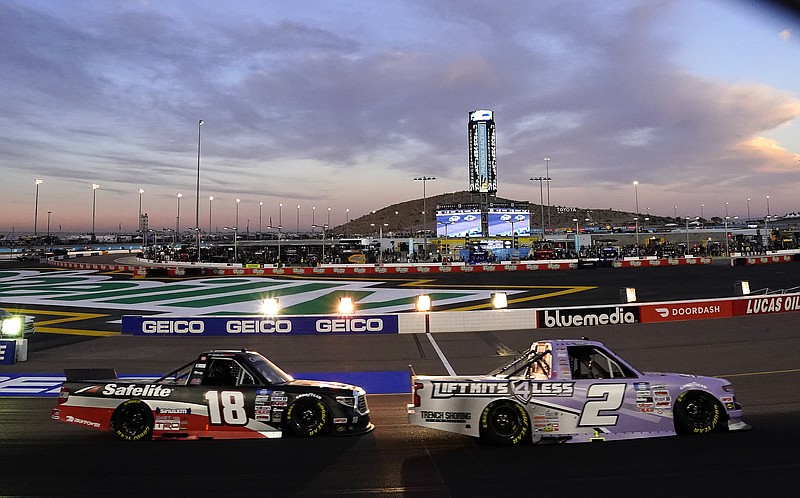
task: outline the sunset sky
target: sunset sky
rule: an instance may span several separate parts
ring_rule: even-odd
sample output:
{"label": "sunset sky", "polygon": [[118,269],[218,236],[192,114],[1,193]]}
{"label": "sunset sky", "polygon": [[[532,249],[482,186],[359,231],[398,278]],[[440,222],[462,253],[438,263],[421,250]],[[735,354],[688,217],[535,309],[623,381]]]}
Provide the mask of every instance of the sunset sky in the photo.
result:
{"label": "sunset sky", "polygon": [[[198,208],[201,228],[207,229],[210,204],[214,228],[233,225],[239,198],[239,227],[277,224],[280,202],[284,225],[293,226],[299,204],[302,227],[328,222],[337,225],[376,209],[422,196],[422,184],[411,179],[422,174],[438,178],[426,185],[427,196],[468,188],[467,118],[469,110],[493,109],[497,128],[499,196],[539,203],[539,187],[528,178],[544,175],[548,156],[552,205],[635,211],[635,180],[640,210],[660,215],[699,216],[702,204],[705,217],[730,215],[746,218],[748,197],[753,218],[766,215],[767,195],[773,216],[800,210],[800,19],[794,13],[741,0],[509,1],[404,0],[383,2],[326,0],[292,1],[66,1],[8,0],[0,3],[0,235],[46,230],[49,211],[52,231],[90,232],[95,201],[96,233],[136,230],[140,196],[152,228],[176,227],[179,201],[181,230],[194,226]],[[199,130],[201,147],[200,197],[195,197]],[[41,180],[35,217],[36,179]]]}

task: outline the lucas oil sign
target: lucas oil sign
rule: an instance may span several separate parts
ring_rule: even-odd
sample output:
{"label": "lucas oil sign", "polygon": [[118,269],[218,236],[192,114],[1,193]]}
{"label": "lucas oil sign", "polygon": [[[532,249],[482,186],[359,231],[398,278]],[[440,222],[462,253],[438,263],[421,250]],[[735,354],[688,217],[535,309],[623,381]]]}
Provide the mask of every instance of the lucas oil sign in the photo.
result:
{"label": "lucas oil sign", "polygon": [[266,335],[332,335],[349,334],[360,335],[397,334],[399,329],[397,315],[343,316],[339,315],[327,316],[288,316],[278,317],[256,316],[224,317],[181,317],[135,316],[125,315],[122,319],[122,333],[140,336],[243,336]]}

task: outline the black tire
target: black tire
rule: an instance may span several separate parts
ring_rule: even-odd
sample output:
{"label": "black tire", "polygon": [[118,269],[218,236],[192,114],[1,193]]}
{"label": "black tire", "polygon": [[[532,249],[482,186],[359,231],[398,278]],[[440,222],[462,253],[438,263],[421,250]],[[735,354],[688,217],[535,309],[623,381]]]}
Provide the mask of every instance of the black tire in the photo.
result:
{"label": "black tire", "polygon": [[154,423],[152,411],[146,403],[137,399],[132,399],[125,402],[118,406],[114,412],[111,419],[111,428],[117,438],[127,441],[136,441],[151,439]]}
{"label": "black tire", "polygon": [[714,397],[705,392],[697,391],[687,391],[678,396],[674,406],[673,413],[676,431],[680,434],[703,434],[711,432],[718,428],[723,418],[721,407]]}
{"label": "black tire", "polygon": [[321,400],[311,397],[305,397],[297,400],[289,406],[285,415],[286,427],[292,435],[303,437],[314,437],[320,435],[326,427],[329,416],[329,411],[327,407]]}
{"label": "black tire", "polygon": [[507,446],[519,444],[530,440],[530,421],[527,411],[519,404],[511,402],[500,402],[489,405],[483,410],[480,420],[480,428],[481,438],[495,444]]}

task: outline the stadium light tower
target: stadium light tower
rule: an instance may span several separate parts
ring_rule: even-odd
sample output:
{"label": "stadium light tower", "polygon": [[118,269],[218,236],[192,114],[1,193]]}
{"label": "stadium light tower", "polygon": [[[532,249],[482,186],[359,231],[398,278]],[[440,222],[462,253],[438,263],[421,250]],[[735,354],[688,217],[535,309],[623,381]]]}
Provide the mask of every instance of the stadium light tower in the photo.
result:
{"label": "stadium light tower", "polygon": [[547,201],[548,223],[548,230],[551,224],[550,204],[551,206],[550,197],[550,185],[549,166],[550,158],[545,156],[544,160],[546,164],[546,178],[548,179],[547,184],[548,188],[547,189]]}
{"label": "stadium light tower", "polygon": [[199,199],[200,193],[199,189],[200,181],[201,134],[201,128],[204,123],[203,119],[198,120],[198,134],[197,157],[196,193],[196,217],[194,229],[196,230],[197,236],[197,261],[200,262],[201,232],[199,222]]}
{"label": "stadium light tower", "polygon": [[35,179],[35,207],[34,230],[34,239],[36,239],[38,232],[38,227],[37,229],[38,221],[38,211],[39,189],[39,185],[43,183],[43,180],[39,179]]}
{"label": "stadium light tower", "polygon": [[95,225],[96,203],[96,191],[100,186],[97,184],[92,184],[93,193],[92,214],[92,228],[91,239],[93,243],[95,240]]}
{"label": "stadium light tower", "polygon": [[177,205],[176,226],[176,231],[175,229],[176,238],[179,237],[180,231],[180,201],[183,195],[181,192],[177,193]]}
{"label": "stadium light tower", "polygon": [[543,187],[543,182],[548,182],[548,185],[551,179],[548,177],[534,177],[529,179],[531,181],[538,181],[540,184],[540,201],[541,215],[542,235],[542,239],[545,240],[545,229],[544,210]]}

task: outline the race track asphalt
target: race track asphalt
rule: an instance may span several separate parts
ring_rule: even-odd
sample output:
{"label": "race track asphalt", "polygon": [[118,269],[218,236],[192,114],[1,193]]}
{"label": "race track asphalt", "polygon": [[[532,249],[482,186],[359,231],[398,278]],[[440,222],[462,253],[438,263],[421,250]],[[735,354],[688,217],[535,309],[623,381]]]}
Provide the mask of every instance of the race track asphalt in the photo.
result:
{"label": "race track asphalt", "polygon": [[[471,438],[407,425],[404,413],[408,394],[370,396],[369,402],[376,430],[358,437],[248,441],[208,441],[121,443],[106,434],[49,420],[54,398],[0,398],[0,496],[87,496],[134,495],[177,496],[192,494],[300,496],[632,496],[800,496],[798,448],[800,444],[800,330],[797,312],[735,319],[610,326],[559,330],[559,337],[588,337],[601,341],[641,370],[686,372],[725,377],[732,381],[753,431],[606,443],[496,448]],[[195,356],[200,348],[243,347],[259,350],[289,372],[400,371],[411,362],[418,373],[442,374],[446,371],[431,343],[422,335],[359,337],[263,337],[233,340],[226,338],[149,338],[119,336],[50,342],[32,352],[28,362],[1,369],[55,374],[67,366],[115,367],[121,373],[160,373]],[[582,304],[601,304],[605,298],[618,299],[618,288],[628,282],[656,300],[730,296],[735,280],[750,279],[751,287],[790,288],[800,281],[795,263],[750,269],[710,266],[701,274],[694,268],[666,273],[657,268],[616,273],[618,269],[483,276],[510,285],[524,283],[596,286],[596,294],[579,294]],[[505,362],[508,354],[526,349],[544,331],[496,331],[466,334],[438,334],[435,341],[458,373],[483,373]],[[549,301],[528,306],[563,306]]]}

